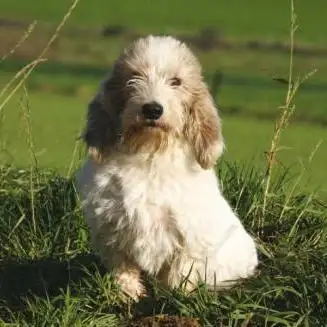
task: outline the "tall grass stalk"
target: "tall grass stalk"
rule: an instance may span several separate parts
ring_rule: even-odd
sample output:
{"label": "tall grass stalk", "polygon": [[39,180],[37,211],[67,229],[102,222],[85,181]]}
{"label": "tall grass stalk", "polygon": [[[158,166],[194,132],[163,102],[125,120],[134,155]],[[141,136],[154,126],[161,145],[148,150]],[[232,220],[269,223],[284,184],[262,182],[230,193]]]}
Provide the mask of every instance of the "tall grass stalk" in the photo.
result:
{"label": "tall grass stalk", "polygon": [[26,86],[24,84],[24,92],[20,104],[25,122],[26,128],[26,140],[30,155],[31,159],[30,166],[30,177],[29,181],[30,187],[30,199],[31,215],[33,226],[34,233],[36,233],[36,226],[35,203],[35,179],[37,184],[39,184],[38,163],[35,151],[35,144],[33,136],[32,127],[31,117],[30,112],[30,107],[28,93]]}
{"label": "tall grass stalk", "polygon": [[302,77],[297,77],[294,81],[294,61],[293,63],[294,55],[294,40],[295,33],[298,27],[294,4],[294,0],[291,0],[290,21],[291,21],[290,32],[290,54],[288,78],[287,80],[282,78],[278,78],[275,80],[288,86],[284,102],[284,104],[279,107],[280,111],[280,115],[276,120],[273,134],[269,150],[266,154],[267,161],[266,170],[264,178],[264,188],[262,212],[259,218],[259,232],[263,227],[266,213],[267,203],[269,196],[272,176],[277,160],[277,154],[280,149],[281,151],[280,145],[282,132],[287,128],[289,124],[296,107],[294,103],[295,97],[298,90],[301,85],[317,71],[313,70]]}
{"label": "tall grass stalk", "polygon": [[18,48],[25,42],[32,33],[35,28],[37,24],[37,22],[35,19],[29,26],[25,32],[15,45],[9,51],[2,56],[0,62],[4,61],[6,59],[15,53]]}

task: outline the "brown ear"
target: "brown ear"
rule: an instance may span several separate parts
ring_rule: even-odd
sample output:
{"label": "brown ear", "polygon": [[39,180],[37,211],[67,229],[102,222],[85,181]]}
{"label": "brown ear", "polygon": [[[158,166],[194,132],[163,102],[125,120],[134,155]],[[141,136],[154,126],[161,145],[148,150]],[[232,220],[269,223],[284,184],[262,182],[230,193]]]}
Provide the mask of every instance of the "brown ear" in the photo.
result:
{"label": "brown ear", "polygon": [[87,145],[89,155],[95,162],[100,163],[103,161],[106,156],[115,145],[117,141],[119,133],[118,130],[118,111],[110,100],[111,84],[111,80],[109,79],[103,83],[102,88],[89,104],[87,115],[87,125],[84,133],[83,138]]}
{"label": "brown ear", "polygon": [[198,162],[203,169],[211,168],[222,153],[224,145],[221,130],[221,125],[217,110],[213,102],[213,100],[205,84],[203,84],[201,90],[195,94],[195,97],[193,103],[189,109],[187,122],[185,131],[187,139],[193,148],[194,154]]}

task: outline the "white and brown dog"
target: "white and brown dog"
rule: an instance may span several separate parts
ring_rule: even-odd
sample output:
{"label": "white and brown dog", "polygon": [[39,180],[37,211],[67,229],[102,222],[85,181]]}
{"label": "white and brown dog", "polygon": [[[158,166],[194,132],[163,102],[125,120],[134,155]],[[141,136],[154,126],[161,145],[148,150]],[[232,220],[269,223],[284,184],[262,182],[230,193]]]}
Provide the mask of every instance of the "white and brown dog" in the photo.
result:
{"label": "white and brown dog", "polygon": [[86,130],[84,138],[91,156],[78,174],[78,183],[84,206],[84,212],[91,231],[93,242],[107,268],[114,271],[117,281],[125,292],[136,299],[145,292],[140,276],[141,271],[153,276],[170,287],[176,287],[187,278],[187,285],[190,290],[201,279],[209,285],[226,286],[232,281],[252,275],[257,265],[257,254],[255,244],[221,193],[213,166],[223,150],[223,141],[218,113],[203,78],[200,63],[185,44],[171,37],[149,36],[138,40],[124,51],[114,65],[112,73],[102,84],[99,92],[89,105]]}

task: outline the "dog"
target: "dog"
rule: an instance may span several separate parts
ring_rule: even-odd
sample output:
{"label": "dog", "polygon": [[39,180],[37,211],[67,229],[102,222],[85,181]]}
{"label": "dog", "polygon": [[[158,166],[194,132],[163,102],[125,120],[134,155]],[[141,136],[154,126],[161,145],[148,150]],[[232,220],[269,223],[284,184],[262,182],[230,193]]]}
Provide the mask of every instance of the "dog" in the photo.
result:
{"label": "dog", "polygon": [[89,157],[78,173],[78,188],[82,200],[84,213],[90,229],[93,243],[107,269],[112,271],[123,292],[137,300],[146,293],[141,273],[153,276],[165,286],[175,288],[184,283],[186,290],[192,291],[201,280],[211,287],[230,287],[235,281],[252,276],[258,264],[257,251],[254,241],[221,193],[214,166],[224,149],[220,118],[207,86],[203,79],[201,66],[198,60],[186,44],[170,36],[155,36],[151,35],[137,40],[124,50],[114,64],[112,71],[102,82],[98,92],[88,106],[87,123],[83,137],[88,149]]}

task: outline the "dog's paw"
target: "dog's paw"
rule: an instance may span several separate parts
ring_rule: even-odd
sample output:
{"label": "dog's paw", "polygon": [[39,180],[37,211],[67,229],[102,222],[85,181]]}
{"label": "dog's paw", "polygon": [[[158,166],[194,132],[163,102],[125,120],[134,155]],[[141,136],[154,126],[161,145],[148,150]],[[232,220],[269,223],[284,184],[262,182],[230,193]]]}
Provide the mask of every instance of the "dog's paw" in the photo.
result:
{"label": "dog's paw", "polygon": [[131,298],[135,301],[137,301],[142,297],[147,296],[146,290],[144,286],[141,281],[139,274],[135,272],[127,271],[129,272],[122,272],[116,275],[116,280],[122,291]]}

